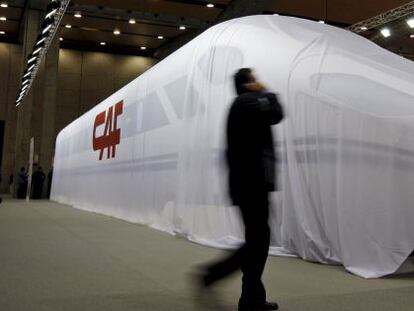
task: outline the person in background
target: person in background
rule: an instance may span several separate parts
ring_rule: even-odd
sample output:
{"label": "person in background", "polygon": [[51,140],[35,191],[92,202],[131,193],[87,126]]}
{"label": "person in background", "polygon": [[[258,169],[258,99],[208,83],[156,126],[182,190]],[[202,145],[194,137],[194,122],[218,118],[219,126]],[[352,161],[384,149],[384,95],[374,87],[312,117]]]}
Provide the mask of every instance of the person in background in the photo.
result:
{"label": "person in background", "polygon": [[237,250],[228,257],[203,267],[198,279],[202,289],[206,289],[240,268],[242,272],[242,291],[238,306],[239,311],[253,311],[278,310],[278,304],[267,302],[265,288],[261,279],[267,258],[270,241],[270,230],[268,222],[269,210],[268,193],[276,189],[275,180],[275,171],[276,159],[271,126],[277,124],[285,117],[276,95],[267,91],[263,85],[257,81],[250,68],[243,68],[236,73],[234,78],[237,96],[230,109],[227,124],[227,161],[229,169],[229,184],[230,196],[234,205],[239,207],[245,227],[245,243]]}
{"label": "person in background", "polygon": [[36,171],[33,173],[32,178],[32,189],[33,187],[32,198],[35,199],[41,199],[43,190],[44,179],[45,181],[46,177],[46,176],[43,171],[41,166],[38,166]]}
{"label": "person in background", "polygon": [[51,190],[52,185],[53,171],[53,167],[52,167],[48,174],[48,191],[47,196],[50,200]]}
{"label": "person in background", "polygon": [[9,191],[12,196],[14,192],[14,175],[12,174],[10,174],[9,179]]}
{"label": "person in background", "polygon": [[20,171],[18,175],[18,181],[17,198],[22,199],[23,199],[26,197],[27,185],[28,184],[27,175],[25,167],[21,167]]}

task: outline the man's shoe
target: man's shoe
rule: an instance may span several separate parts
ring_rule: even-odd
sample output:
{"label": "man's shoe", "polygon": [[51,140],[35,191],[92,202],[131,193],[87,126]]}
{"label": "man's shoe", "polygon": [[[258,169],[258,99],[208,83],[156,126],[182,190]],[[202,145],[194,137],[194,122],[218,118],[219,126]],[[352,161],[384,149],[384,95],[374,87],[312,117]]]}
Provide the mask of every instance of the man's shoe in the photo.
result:
{"label": "man's shoe", "polygon": [[264,304],[257,306],[252,306],[254,307],[248,306],[243,306],[239,305],[238,311],[267,311],[278,310],[278,304],[274,302],[265,302]]}

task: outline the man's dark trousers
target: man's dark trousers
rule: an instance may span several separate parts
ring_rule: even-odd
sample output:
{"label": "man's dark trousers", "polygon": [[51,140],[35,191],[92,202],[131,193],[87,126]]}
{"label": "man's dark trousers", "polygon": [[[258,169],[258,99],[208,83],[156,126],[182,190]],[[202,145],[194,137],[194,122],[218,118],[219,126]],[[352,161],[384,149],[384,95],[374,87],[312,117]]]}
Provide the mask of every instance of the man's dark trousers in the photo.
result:
{"label": "man's dark trousers", "polygon": [[238,203],[245,226],[245,243],[229,257],[207,268],[206,284],[209,285],[225,277],[235,271],[241,268],[243,273],[242,286],[242,294],[239,303],[239,307],[252,307],[262,305],[266,300],[266,293],[261,279],[267,258],[270,240],[270,230],[268,222],[269,211],[268,194],[266,191],[251,191],[240,197]]}

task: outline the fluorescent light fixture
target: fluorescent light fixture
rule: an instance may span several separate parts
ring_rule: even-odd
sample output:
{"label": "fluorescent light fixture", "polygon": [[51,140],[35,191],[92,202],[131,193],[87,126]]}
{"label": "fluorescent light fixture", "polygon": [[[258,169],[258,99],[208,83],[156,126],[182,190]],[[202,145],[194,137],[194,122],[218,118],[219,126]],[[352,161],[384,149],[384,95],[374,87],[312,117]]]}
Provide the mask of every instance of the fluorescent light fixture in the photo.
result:
{"label": "fluorescent light fixture", "polygon": [[146,50],[148,48],[144,46],[141,46],[140,49],[142,50]]}
{"label": "fluorescent light fixture", "polygon": [[48,32],[51,28],[53,25],[54,24],[50,24],[48,25],[43,29],[42,34],[44,34]]}
{"label": "fluorescent light fixture", "polygon": [[57,10],[58,9],[54,9],[48,13],[47,14],[45,17],[45,19],[47,19],[51,17],[56,14]]}
{"label": "fluorescent light fixture", "polygon": [[37,59],[37,56],[35,56],[31,57],[28,61],[28,65],[29,64],[33,62]]}
{"label": "fluorescent light fixture", "polygon": [[35,64],[33,64],[33,65],[29,67],[28,72],[30,72],[35,68]]}
{"label": "fluorescent light fixture", "polygon": [[362,26],[362,27],[359,28],[364,31],[368,29],[366,26]]}
{"label": "fluorescent light fixture", "polygon": [[212,3],[209,3],[205,5],[209,8],[213,8],[216,6]]}
{"label": "fluorescent light fixture", "polygon": [[129,20],[129,24],[136,24],[136,20],[132,18],[130,19]]}
{"label": "fluorescent light fixture", "polygon": [[160,35],[157,37],[159,40],[163,40],[164,38],[164,37]]}
{"label": "fluorescent light fixture", "polygon": [[325,24],[325,21],[321,20],[319,20],[318,23]]}
{"label": "fluorescent light fixture", "polygon": [[0,21],[7,21],[7,18],[3,16],[1,16],[0,19]]}
{"label": "fluorescent light fixture", "polygon": [[1,2],[0,7],[5,8],[9,7],[8,6],[8,4],[6,3],[2,3]]}
{"label": "fluorescent light fixture", "polygon": [[76,12],[74,15],[75,18],[82,18],[82,14],[80,12]]}
{"label": "fluorescent light fixture", "polygon": [[100,42],[101,47],[102,46],[105,46],[106,44],[106,42]]}
{"label": "fluorescent light fixture", "polygon": [[0,35],[5,35],[5,31],[0,31]]}
{"label": "fluorescent light fixture", "polygon": [[36,49],[33,53],[33,55],[35,55],[39,53],[42,49],[44,47],[40,47]]}
{"label": "fluorescent light fixture", "polygon": [[66,24],[65,27],[66,28],[70,29],[71,28],[73,27],[69,24]]}
{"label": "fluorescent light fixture", "polygon": [[26,85],[22,87],[22,91],[25,91],[29,86],[29,84]]}
{"label": "fluorescent light fixture", "polygon": [[183,25],[178,28],[181,30],[186,30],[186,26]]}
{"label": "fluorescent light fixture", "polygon": [[412,34],[411,33],[410,38],[414,38],[414,34]]}
{"label": "fluorescent light fixture", "polygon": [[24,85],[28,83],[29,83],[30,79],[25,79],[22,83],[22,85]]}
{"label": "fluorescent light fixture", "polygon": [[114,29],[113,34],[116,35],[120,35],[121,33],[119,29]]}
{"label": "fluorescent light fixture", "polygon": [[31,75],[31,71],[29,71],[22,77],[24,78],[29,77]]}
{"label": "fluorescent light fixture", "polygon": [[414,18],[411,18],[406,21],[406,22],[410,28],[414,28]]}
{"label": "fluorescent light fixture", "polygon": [[381,30],[381,34],[386,38],[391,36],[391,32],[390,29],[386,28],[384,28]]}

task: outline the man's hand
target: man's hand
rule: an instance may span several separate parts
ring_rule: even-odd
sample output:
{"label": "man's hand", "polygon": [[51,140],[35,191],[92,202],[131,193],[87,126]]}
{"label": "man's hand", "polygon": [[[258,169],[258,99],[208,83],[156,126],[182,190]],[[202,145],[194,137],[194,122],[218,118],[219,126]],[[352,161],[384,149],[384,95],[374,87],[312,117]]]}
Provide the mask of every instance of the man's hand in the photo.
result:
{"label": "man's hand", "polygon": [[264,92],[266,90],[264,86],[260,83],[256,81],[254,82],[252,82],[245,84],[245,86],[249,91],[254,92]]}

